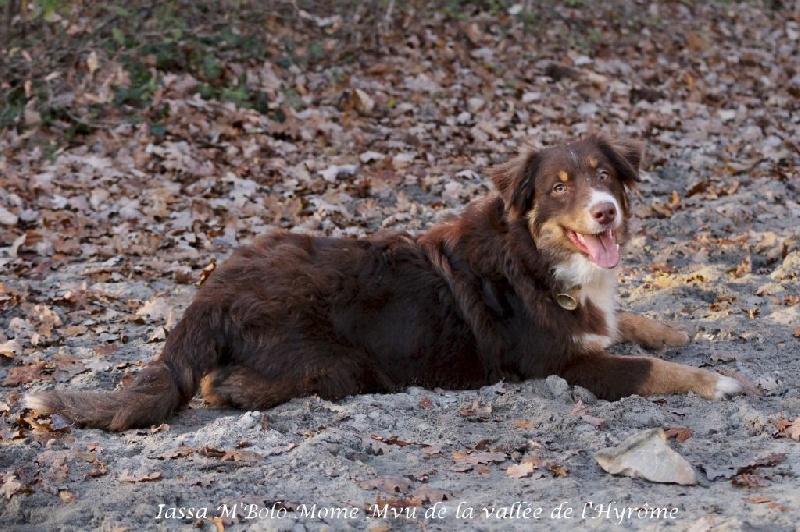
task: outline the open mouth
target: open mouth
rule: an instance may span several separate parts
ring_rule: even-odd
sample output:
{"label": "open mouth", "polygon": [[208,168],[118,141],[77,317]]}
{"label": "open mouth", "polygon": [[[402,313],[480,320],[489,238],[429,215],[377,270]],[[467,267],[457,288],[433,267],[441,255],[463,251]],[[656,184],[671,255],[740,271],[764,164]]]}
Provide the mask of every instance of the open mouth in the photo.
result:
{"label": "open mouth", "polygon": [[579,250],[587,255],[593,263],[602,268],[614,268],[618,263],[620,259],[619,250],[619,245],[616,238],[616,233],[612,228],[597,234],[583,234],[564,228],[566,235]]}

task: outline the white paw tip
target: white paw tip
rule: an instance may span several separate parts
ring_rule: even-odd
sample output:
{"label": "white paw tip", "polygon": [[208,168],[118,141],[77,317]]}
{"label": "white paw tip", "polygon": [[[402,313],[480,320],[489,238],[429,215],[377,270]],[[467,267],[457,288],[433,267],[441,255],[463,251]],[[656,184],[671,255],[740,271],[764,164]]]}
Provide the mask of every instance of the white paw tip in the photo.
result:
{"label": "white paw tip", "polygon": [[29,394],[24,397],[23,402],[24,407],[44,414],[47,410],[46,405],[42,398],[36,395]]}
{"label": "white paw tip", "polygon": [[718,375],[714,397],[716,399],[722,399],[730,396],[742,394],[745,392],[745,388],[738,380],[722,375]]}

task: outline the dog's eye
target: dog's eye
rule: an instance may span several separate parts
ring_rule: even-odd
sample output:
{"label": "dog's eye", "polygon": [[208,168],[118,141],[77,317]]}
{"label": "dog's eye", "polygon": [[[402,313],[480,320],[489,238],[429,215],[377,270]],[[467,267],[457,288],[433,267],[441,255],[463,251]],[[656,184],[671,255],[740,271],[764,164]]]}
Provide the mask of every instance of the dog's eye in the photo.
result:
{"label": "dog's eye", "polygon": [[605,170],[600,170],[598,174],[599,179],[602,181],[603,181],[607,180],[610,176],[609,172]]}
{"label": "dog's eye", "polygon": [[567,191],[567,188],[565,184],[561,183],[556,183],[553,187],[553,191],[557,193],[563,193]]}

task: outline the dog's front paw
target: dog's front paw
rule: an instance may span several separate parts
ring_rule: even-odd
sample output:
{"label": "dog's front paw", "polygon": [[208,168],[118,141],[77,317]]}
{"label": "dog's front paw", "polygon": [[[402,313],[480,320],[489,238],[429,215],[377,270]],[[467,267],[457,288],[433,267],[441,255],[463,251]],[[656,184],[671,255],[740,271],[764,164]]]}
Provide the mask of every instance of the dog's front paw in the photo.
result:
{"label": "dog's front paw", "polygon": [[747,387],[739,381],[730,377],[722,375],[717,375],[717,380],[713,397],[715,399],[722,399],[747,393]]}
{"label": "dog's front paw", "polygon": [[680,328],[653,321],[651,327],[640,332],[638,343],[644,347],[651,349],[662,349],[666,347],[681,347],[687,345],[690,341],[690,334]]}
{"label": "dog's front paw", "polygon": [[663,345],[669,347],[681,347],[687,345],[690,341],[690,334],[683,329],[671,326],[664,326],[662,337]]}

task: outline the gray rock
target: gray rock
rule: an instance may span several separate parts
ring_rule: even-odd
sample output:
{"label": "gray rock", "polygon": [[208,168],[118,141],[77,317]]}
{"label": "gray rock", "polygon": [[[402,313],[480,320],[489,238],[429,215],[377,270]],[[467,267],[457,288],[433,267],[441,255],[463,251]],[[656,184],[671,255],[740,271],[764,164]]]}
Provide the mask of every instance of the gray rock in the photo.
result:
{"label": "gray rock", "polygon": [[664,483],[675,483],[683,485],[697,485],[696,475],[690,464],[667,444],[664,429],[658,428],[644,431],[630,437],[617,446],[600,450],[595,454],[595,458],[600,466],[610,474],[642,478],[651,482]]}

